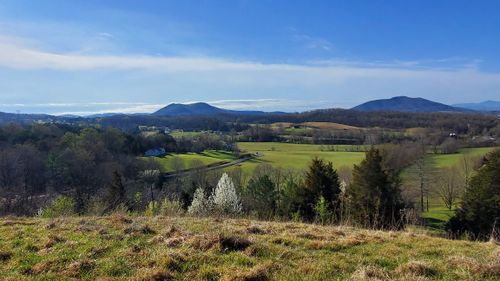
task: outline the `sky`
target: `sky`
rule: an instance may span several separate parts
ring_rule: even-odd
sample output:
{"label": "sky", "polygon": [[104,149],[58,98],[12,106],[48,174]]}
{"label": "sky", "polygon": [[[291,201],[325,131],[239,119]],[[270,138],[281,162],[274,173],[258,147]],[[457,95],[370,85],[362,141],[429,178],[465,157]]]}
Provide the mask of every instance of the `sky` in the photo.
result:
{"label": "sky", "polygon": [[500,99],[500,1],[424,0],[415,1],[253,0],[184,0],[174,1],[140,0],[0,0],[0,111],[9,112],[87,115],[106,112],[148,113],[174,102],[185,103],[203,101],[223,108],[294,112],[322,108],[349,108],[369,100],[399,96],[421,97],[449,104]]}

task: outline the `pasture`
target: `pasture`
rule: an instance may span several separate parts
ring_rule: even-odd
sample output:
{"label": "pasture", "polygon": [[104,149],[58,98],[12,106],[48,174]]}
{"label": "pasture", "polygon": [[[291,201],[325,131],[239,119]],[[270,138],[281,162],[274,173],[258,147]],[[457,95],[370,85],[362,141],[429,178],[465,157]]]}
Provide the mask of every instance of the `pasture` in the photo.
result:
{"label": "pasture", "polygon": [[479,148],[470,148],[460,149],[459,153],[449,154],[431,154],[428,156],[431,161],[436,168],[450,167],[455,165],[459,165],[463,160],[464,156],[469,157],[476,158],[481,157],[494,150],[494,147],[481,147]]}
{"label": "pasture", "polygon": [[344,227],[312,225],[308,224],[255,221],[244,219],[223,219],[157,216],[152,218],[116,214],[108,217],[73,217],[50,219],[13,217],[0,220],[0,279],[5,280],[188,280],[196,281],[215,280],[421,280],[498,280],[499,248],[492,243],[450,240],[428,236],[415,232],[386,232]]}
{"label": "pasture", "polygon": [[257,153],[261,156],[253,161],[246,162],[241,165],[244,170],[251,170],[259,164],[269,164],[275,167],[289,168],[301,170],[305,170],[313,157],[319,157],[327,161],[331,161],[335,168],[345,166],[350,167],[361,162],[365,156],[365,152],[354,152],[348,150],[356,150],[353,148],[365,149],[361,146],[339,145],[335,146],[335,151],[328,151],[325,146],[320,145],[302,144],[277,143],[273,142],[262,143],[254,142],[243,142],[238,144],[239,149],[246,153]]}
{"label": "pasture", "polygon": [[170,172],[176,170],[175,163],[174,163],[176,158],[180,159],[183,165],[183,169],[193,168],[193,160],[197,160],[201,161],[204,165],[208,165],[220,162],[227,161],[232,161],[237,158],[230,152],[224,151],[217,151],[211,150],[200,153],[176,153],[168,154],[162,157],[157,157],[153,158],[161,164],[165,172]]}

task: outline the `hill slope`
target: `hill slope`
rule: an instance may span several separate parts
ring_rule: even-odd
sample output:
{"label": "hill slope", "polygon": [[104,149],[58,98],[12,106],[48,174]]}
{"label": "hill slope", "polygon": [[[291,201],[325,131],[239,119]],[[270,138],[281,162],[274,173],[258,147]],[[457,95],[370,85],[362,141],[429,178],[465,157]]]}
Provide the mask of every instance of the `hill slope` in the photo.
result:
{"label": "hill slope", "polygon": [[495,245],[488,243],[454,241],[402,232],[386,232],[293,223],[278,223],[243,220],[158,217],[152,218],[115,216],[109,217],[86,217],[49,220],[37,218],[5,218],[0,223],[0,269],[3,280],[214,280],[346,280],[464,280],[495,280],[499,275],[500,250]]}
{"label": "hill slope", "polygon": [[434,102],[426,99],[420,98],[412,98],[404,96],[401,96],[388,99],[383,99],[370,101],[357,106],[351,109],[362,111],[389,111],[412,112],[459,112],[470,111],[470,110],[454,107],[440,103]]}

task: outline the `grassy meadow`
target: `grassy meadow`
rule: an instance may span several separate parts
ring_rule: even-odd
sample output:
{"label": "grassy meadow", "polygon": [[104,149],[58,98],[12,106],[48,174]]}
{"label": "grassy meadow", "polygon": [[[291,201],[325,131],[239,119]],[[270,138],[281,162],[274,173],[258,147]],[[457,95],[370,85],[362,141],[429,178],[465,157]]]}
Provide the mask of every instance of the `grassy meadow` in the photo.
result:
{"label": "grassy meadow", "polygon": [[445,154],[429,155],[429,158],[433,165],[437,168],[450,167],[455,165],[459,165],[463,159],[464,156],[476,157],[480,157],[485,155],[495,149],[494,147],[482,147],[478,148],[470,148],[460,149],[459,153],[451,154]]}
{"label": "grassy meadow", "polygon": [[239,149],[244,152],[253,153],[258,153],[262,156],[252,161],[246,162],[241,165],[244,170],[251,170],[259,164],[264,163],[270,164],[276,167],[289,168],[305,170],[309,164],[312,158],[317,156],[333,163],[334,167],[339,167],[346,166],[351,167],[355,164],[357,164],[363,160],[365,156],[365,152],[350,152],[351,146],[347,145],[342,145],[334,146],[340,151],[326,151],[321,149],[325,147],[321,145],[301,144],[297,144],[266,142],[262,143],[254,142],[243,142],[238,144]]}
{"label": "grassy meadow", "polygon": [[106,217],[82,217],[51,219],[31,218],[4,218],[0,220],[0,270],[2,280],[232,280],[447,280],[498,280],[500,276],[500,248],[492,243],[447,240],[413,232],[392,232],[374,231],[345,227],[311,225],[307,224],[254,221],[243,219],[221,219],[178,217],[132,217],[120,215]]}
{"label": "grassy meadow", "polygon": [[181,159],[184,165],[184,168],[192,168],[193,160],[197,160],[201,161],[204,165],[208,165],[220,162],[227,161],[232,161],[237,158],[230,152],[224,151],[218,151],[210,150],[199,153],[184,153],[168,154],[162,157],[155,157],[154,159],[158,161],[162,166],[165,171],[175,171],[174,163],[174,159],[177,158]]}

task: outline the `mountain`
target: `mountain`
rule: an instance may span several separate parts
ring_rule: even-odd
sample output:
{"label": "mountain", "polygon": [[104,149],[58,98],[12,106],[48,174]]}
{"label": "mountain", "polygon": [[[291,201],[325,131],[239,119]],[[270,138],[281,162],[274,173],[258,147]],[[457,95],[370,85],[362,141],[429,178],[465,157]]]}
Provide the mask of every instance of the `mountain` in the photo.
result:
{"label": "mountain", "polygon": [[388,111],[411,112],[469,112],[472,110],[456,107],[455,107],[440,103],[421,98],[414,98],[403,96],[399,96],[388,99],[383,99],[370,101],[357,106],[351,109],[361,111]]}
{"label": "mountain", "polygon": [[158,116],[176,116],[197,115],[212,115],[216,114],[225,113],[226,110],[215,107],[210,105],[206,103],[200,103],[186,104],[181,104],[173,103],[153,113],[153,115]]}
{"label": "mountain", "polygon": [[452,105],[454,106],[467,109],[479,111],[500,111],[500,101],[495,101],[487,100],[489,101],[485,101],[477,103],[466,103]]}
{"label": "mountain", "polygon": [[243,111],[229,110],[216,107],[202,102],[187,104],[180,104],[174,103],[167,106],[157,111],[151,115],[156,116],[210,116],[222,114],[239,115],[255,115],[278,114],[286,114],[283,112],[274,112],[252,111]]}

